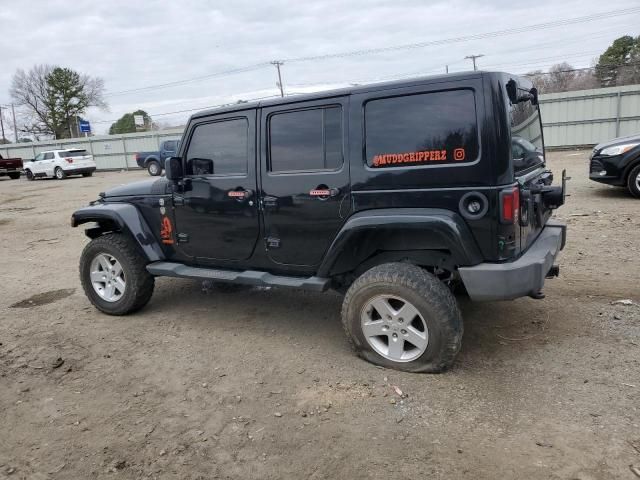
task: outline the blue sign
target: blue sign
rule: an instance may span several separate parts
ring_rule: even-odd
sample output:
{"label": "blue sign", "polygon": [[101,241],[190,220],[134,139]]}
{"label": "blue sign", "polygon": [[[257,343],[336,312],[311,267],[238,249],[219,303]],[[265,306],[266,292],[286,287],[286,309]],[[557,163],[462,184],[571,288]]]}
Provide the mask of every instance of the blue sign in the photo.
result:
{"label": "blue sign", "polygon": [[80,132],[85,133],[89,133],[91,132],[91,128],[90,123],[89,121],[81,120],[79,123]]}

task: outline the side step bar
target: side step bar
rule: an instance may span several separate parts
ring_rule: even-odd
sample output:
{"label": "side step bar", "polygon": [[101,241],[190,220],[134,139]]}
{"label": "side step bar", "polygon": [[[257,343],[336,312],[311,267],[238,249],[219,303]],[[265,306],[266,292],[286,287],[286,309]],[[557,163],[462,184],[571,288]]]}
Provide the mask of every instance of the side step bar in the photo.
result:
{"label": "side step bar", "polygon": [[193,267],[178,263],[160,261],[148,264],[146,268],[153,276],[161,276],[209,280],[258,286],[272,286],[296,288],[323,292],[329,288],[330,278],[310,277],[306,278],[274,275],[267,272],[250,270],[238,271]]}

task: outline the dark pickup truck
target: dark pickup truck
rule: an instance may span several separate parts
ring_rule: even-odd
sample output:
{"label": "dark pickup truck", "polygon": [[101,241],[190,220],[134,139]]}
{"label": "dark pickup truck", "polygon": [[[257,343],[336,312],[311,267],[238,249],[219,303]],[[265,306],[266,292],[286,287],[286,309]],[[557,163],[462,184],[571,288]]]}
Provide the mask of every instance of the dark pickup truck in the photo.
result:
{"label": "dark pickup truck", "polygon": [[12,179],[20,179],[21,171],[23,167],[23,163],[21,158],[12,158],[4,159],[0,154],[0,177],[4,176],[8,176]]}
{"label": "dark pickup truck", "polygon": [[162,172],[165,160],[170,157],[175,156],[180,146],[180,140],[166,140],[161,143],[160,151],[137,152],[135,156],[136,162],[141,168],[147,169],[151,176],[159,176]]}

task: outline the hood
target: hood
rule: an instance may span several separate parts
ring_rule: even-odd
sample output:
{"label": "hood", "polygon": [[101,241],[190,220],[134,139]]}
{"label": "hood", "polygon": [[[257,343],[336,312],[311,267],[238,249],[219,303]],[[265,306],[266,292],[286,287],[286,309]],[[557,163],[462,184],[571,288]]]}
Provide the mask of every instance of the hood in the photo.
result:
{"label": "hood", "polygon": [[107,198],[111,197],[132,196],[162,195],[167,193],[169,183],[164,177],[159,179],[149,179],[122,185],[108,189],[101,196]]}
{"label": "hood", "polygon": [[636,142],[640,142],[640,134],[632,135],[631,136],[621,137],[605,142],[599,144],[595,146],[594,150],[600,151],[601,150],[608,147],[619,145],[623,144]]}

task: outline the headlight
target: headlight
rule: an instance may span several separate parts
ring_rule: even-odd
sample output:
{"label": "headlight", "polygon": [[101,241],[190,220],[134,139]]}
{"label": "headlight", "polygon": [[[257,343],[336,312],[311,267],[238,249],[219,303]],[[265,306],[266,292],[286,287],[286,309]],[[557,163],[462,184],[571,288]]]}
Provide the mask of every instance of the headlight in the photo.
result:
{"label": "headlight", "polygon": [[640,141],[635,143],[631,143],[620,145],[612,146],[604,149],[599,153],[602,155],[611,156],[623,154],[640,144]]}

